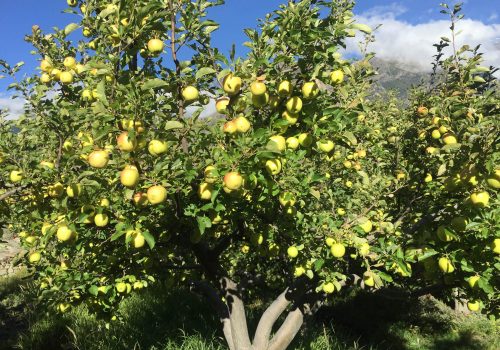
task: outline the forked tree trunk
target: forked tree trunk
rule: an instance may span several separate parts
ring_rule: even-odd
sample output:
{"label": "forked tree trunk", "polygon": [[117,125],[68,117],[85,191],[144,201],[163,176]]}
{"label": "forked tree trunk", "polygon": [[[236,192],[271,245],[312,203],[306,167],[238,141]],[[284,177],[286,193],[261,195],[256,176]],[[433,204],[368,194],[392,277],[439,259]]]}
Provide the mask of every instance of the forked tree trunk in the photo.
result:
{"label": "forked tree trunk", "polygon": [[[222,278],[220,281],[222,294],[221,296],[216,290],[206,283],[199,283],[195,285],[196,290],[209,297],[218,314],[221,321],[224,335],[230,350],[285,350],[293,340],[299,331],[303,324],[305,315],[311,313],[311,307],[305,302],[300,302],[304,298],[299,298],[291,291],[288,288],[275,299],[262,315],[258,323],[253,340],[251,340],[249,333],[244,305],[237,284],[228,278]],[[280,316],[287,310],[290,305],[291,307],[287,316],[277,331],[273,335],[273,327]],[[224,300],[220,297],[223,296]]]}

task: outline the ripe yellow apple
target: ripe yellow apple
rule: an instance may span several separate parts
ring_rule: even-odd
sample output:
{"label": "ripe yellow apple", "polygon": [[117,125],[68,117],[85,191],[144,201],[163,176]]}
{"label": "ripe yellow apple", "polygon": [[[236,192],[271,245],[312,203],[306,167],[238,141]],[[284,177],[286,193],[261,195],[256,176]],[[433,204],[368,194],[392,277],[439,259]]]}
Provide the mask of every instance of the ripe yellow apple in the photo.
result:
{"label": "ripe yellow apple", "polygon": [[428,115],[429,111],[427,107],[423,106],[421,106],[417,108],[417,113],[420,117],[424,117]]}
{"label": "ripe yellow apple", "polygon": [[370,245],[367,243],[363,243],[359,246],[358,250],[360,255],[363,256],[367,256],[370,252]]}
{"label": "ripe yellow apple", "polygon": [[444,242],[449,242],[453,240],[455,238],[447,231],[446,227],[441,225],[441,226],[438,227],[437,231],[437,235],[440,240]]}
{"label": "ripe yellow apple", "polygon": [[41,161],[40,164],[40,166],[48,169],[53,169],[55,168],[55,164],[53,162],[47,161]]}
{"label": "ripe yellow apple", "polygon": [[186,86],[182,91],[182,95],[183,99],[187,102],[192,102],[198,100],[199,96],[199,92],[197,88],[193,86]]}
{"label": "ripe yellow apple", "polygon": [[77,63],[74,69],[74,70],[78,75],[82,74],[86,69],[86,68],[83,64]]}
{"label": "ripe yellow apple", "polygon": [[53,79],[58,81],[60,78],[61,72],[62,71],[56,68],[55,68],[50,71],[50,75],[54,78]]}
{"label": "ripe yellow apple", "polygon": [[289,124],[293,125],[297,123],[298,122],[299,114],[300,113],[292,113],[287,110],[285,110],[284,112],[283,110],[282,116]]}
{"label": "ripe yellow apple", "polygon": [[165,141],[155,140],[151,140],[148,146],[148,150],[150,154],[154,156],[158,156],[166,152],[168,147],[166,142]]}
{"label": "ripe yellow apple", "polygon": [[74,7],[78,4],[78,0],[67,0],[68,7],[69,6]]}
{"label": "ripe yellow apple", "polygon": [[235,121],[233,120],[226,122],[223,127],[223,132],[231,135],[237,132],[237,126]]}
{"label": "ripe yellow apple", "polygon": [[128,165],[121,171],[120,176],[120,180],[122,184],[126,187],[131,188],[135,187],[138,184],[140,175],[138,170],[136,166],[132,165]]}
{"label": "ripe yellow apple", "polygon": [[260,96],[265,94],[267,90],[266,84],[261,81],[254,81],[250,86],[250,90],[253,96]]}
{"label": "ripe yellow apple", "polygon": [[117,144],[119,149],[125,152],[130,152],[134,150],[136,148],[137,144],[137,140],[129,138],[129,133],[126,131],[120,134],[117,139]]}
{"label": "ripe yellow apple", "polygon": [[457,140],[456,136],[450,133],[447,133],[443,135],[443,142],[447,145],[457,144]]}
{"label": "ripe yellow apple", "polygon": [[83,187],[79,184],[72,184],[67,186],[66,191],[68,197],[73,198],[77,197],[81,194],[82,188]]}
{"label": "ripe yellow apple", "polygon": [[294,246],[291,246],[287,249],[287,253],[290,258],[295,258],[297,257],[299,253],[298,249]]}
{"label": "ripe yellow apple", "polygon": [[331,253],[335,258],[340,258],[344,256],[346,251],[345,247],[343,244],[339,243],[335,243],[330,247]]}
{"label": "ripe yellow apple", "polygon": [[330,75],[330,79],[333,84],[339,84],[343,82],[344,80],[344,75],[343,71],[339,70],[334,70]]}
{"label": "ripe yellow apple", "polygon": [[441,118],[436,116],[435,115],[432,119],[432,121],[431,121],[433,125],[437,125],[435,126],[439,125]]}
{"label": "ripe yellow apple", "polygon": [[337,210],[337,214],[341,216],[345,215],[346,213],[345,209],[341,208],[338,208]]}
{"label": "ripe yellow apple", "polygon": [[108,151],[102,150],[96,150],[98,151],[93,151],[88,157],[88,161],[89,165],[95,168],[103,168],[108,164],[109,160],[109,155]]}
{"label": "ripe yellow apple", "polygon": [[480,310],[480,301],[476,300],[474,301],[469,301],[467,304],[468,309],[473,312],[476,312]]}
{"label": "ripe yellow apple", "polygon": [[134,194],[132,199],[135,205],[139,206],[143,206],[147,204],[148,202],[148,198],[146,194],[142,192],[139,192]]}
{"label": "ripe yellow apple", "polygon": [[430,154],[434,154],[438,151],[437,148],[433,147],[427,147],[426,150],[427,153]]}
{"label": "ripe yellow apple", "polygon": [[279,96],[284,97],[291,95],[293,88],[291,82],[287,80],[285,80],[280,83],[278,87],[278,92]]}
{"label": "ripe yellow apple", "polygon": [[362,228],[365,233],[368,233],[372,231],[373,227],[373,223],[369,219],[363,218],[364,219],[360,219],[360,224],[358,225]]}
{"label": "ripe yellow apple", "polygon": [[63,64],[66,68],[70,69],[74,69],[75,68],[77,63],[75,58],[70,56],[69,56],[64,59]]}
{"label": "ripe yellow apple", "polygon": [[103,207],[110,207],[110,203],[109,199],[105,198],[102,198],[99,203],[100,206]]}
{"label": "ripe yellow apple", "polygon": [[16,183],[20,182],[24,178],[24,174],[23,171],[18,170],[14,170],[10,172],[10,174],[9,178],[12,183]]}
{"label": "ripe yellow apple", "polygon": [[25,237],[25,243],[29,245],[33,245],[36,241],[38,238],[35,236],[29,236]]}
{"label": "ripe yellow apple", "polygon": [[279,200],[280,204],[284,207],[291,206],[295,205],[296,201],[296,197],[293,193],[289,192],[281,192],[279,196]]}
{"label": "ripe yellow apple", "polygon": [[52,71],[53,67],[49,60],[47,59],[43,59],[40,64],[40,68],[42,71],[46,73],[50,73]]}
{"label": "ripe yellow apple", "polygon": [[204,171],[204,179],[206,183],[212,184],[216,182],[218,178],[218,172],[215,166],[210,165],[206,167]]}
{"label": "ripe yellow apple", "polygon": [[299,267],[295,267],[294,272],[294,277],[299,277],[305,274],[306,272],[305,268],[301,266],[297,266]]}
{"label": "ripe yellow apple", "polygon": [[299,113],[302,109],[303,105],[303,103],[300,97],[296,96],[292,97],[286,102],[286,108],[290,113],[295,114]]}
{"label": "ripe yellow apple", "polygon": [[473,275],[475,276],[471,276],[468,281],[470,288],[475,288],[477,285],[478,280],[479,282],[480,276],[478,275]]}
{"label": "ripe yellow apple", "polygon": [[250,251],[250,247],[247,245],[243,245],[241,248],[241,252],[244,254],[248,254]]}
{"label": "ripe yellow apple", "polygon": [[135,281],[137,282],[134,282],[133,287],[134,290],[141,289],[145,286],[144,285],[143,282],[139,281]]}
{"label": "ripe yellow apple", "polygon": [[62,183],[58,182],[57,183],[52,185],[48,187],[48,195],[53,198],[57,198],[61,196],[63,194],[64,190]]}
{"label": "ripe yellow apple", "polygon": [[162,52],[164,47],[164,44],[162,40],[155,38],[154,39],[150,39],[147,44],[147,47],[150,53],[155,54]]}
{"label": "ripe yellow apple", "polygon": [[227,108],[230,102],[230,99],[226,97],[222,97],[216,100],[216,109],[218,113],[222,114],[226,114],[227,112]]}
{"label": "ripe yellow apple", "polygon": [[441,134],[439,130],[438,129],[434,129],[431,134],[432,138],[435,139],[439,139],[441,138]]}
{"label": "ripe yellow apple", "polygon": [[491,244],[491,248],[495,254],[500,254],[500,238],[495,238]]}
{"label": "ripe yellow apple", "polygon": [[139,232],[135,232],[135,230],[133,236],[132,244],[134,248],[138,249],[143,247],[145,243],[145,239],[143,235]]}
{"label": "ripe yellow apple", "polygon": [[274,151],[282,152],[286,150],[286,140],[283,136],[279,135],[273,135],[275,136],[271,136],[269,140],[268,147],[269,148]]}
{"label": "ripe yellow apple", "polygon": [[359,149],[357,152],[358,157],[362,159],[366,157],[367,153],[365,149]]}
{"label": "ripe yellow apple", "polygon": [[272,175],[276,175],[280,173],[282,168],[282,164],[280,160],[278,159],[270,159],[266,161],[265,166],[267,171]]}
{"label": "ripe yellow apple", "polygon": [[86,101],[92,101],[94,98],[92,94],[91,90],[87,89],[83,89],[81,95],[82,99]]}
{"label": "ripe yellow apple", "polygon": [[49,83],[51,80],[51,76],[47,73],[43,73],[40,77],[40,81],[45,84]]}
{"label": "ripe yellow apple", "polygon": [[440,269],[443,273],[452,273],[455,269],[452,263],[449,259],[445,257],[441,257],[438,261],[438,265]]}
{"label": "ripe yellow apple", "polygon": [[167,192],[166,188],[160,185],[156,185],[149,188],[147,192],[147,197],[149,202],[154,205],[159,204],[165,201],[167,197]]}
{"label": "ripe yellow apple", "polygon": [[328,294],[332,294],[335,290],[334,284],[330,282],[325,284],[324,284],[322,288],[324,293]]}
{"label": "ripe yellow apple", "polygon": [[331,237],[327,237],[325,240],[326,245],[329,247],[331,247],[334,243],[335,245],[335,240]]}
{"label": "ripe yellow apple", "polygon": [[374,287],[375,285],[375,281],[372,272],[366,271],[363,275],[363,281],[366,286],[370,287]]}
{"label": "ripe yellow apple", "polygon": [[486,180],[487,183],[489,187],[490,187],[493,189],[499,189],[500,187],[500,169],[496,169],[492,174],[490,174]]}
{"label": "ripe yellow apple", "polygon": [[329,140],[321,140],[317,142],[318,149],[322,152],[327,153],[331,152],[334,148],[334,144],[333,141]]}
{"label": "ripe yellow apple", "polygon": [[312,82],[306,82],[302,87],[302,92],[304,99],[311,99],[315,97],[319,94],[319,90],[318,86],[315,82],[311,81]]}
{"label": "ripe yellow apple", "polygon": [[489,197],[490,199],[489,193],[485,191],[480,191],[482,192],[475,192],[470,195],[470,199],[473,205],[480,208],[487,207],[489,203]]}
{"label": "ripe yellow apple", "polygon": [[84,27],[82,31],[83,35],[83,36],[88,37],[90,37],[92,33],[90,29],[86,27]]}
{"label": "ripe yellow apple", "polygon": [[31,264],[35,264],[39,262],[41,260],[41,256],[40,252],[32,252],[28,257],[28,259]]}
{"label": "ripe yellow apple", "polygon": [[200,184],[198,192],[200,199],[205,200],[211,200],[212,194],[213,186],[214,185],[204,182]]}
{"label": "ripe yellow apple", "polygon": [[243,177],[237,172],[234,171],[226,173],[223,179],[224,187],[230,190],[231,191],[239,190],[243,184]]}
{"label": "ripe yellow apple", "polygon": [[107,214],[103,213],[97,214],[96,214],[94,218],[94,222],[97,227],[104,227],[108,225],[109,221],[109,217]]}
{"label": "ripe yellow apple", "polygon": [[432,182],[433,178],[431,174],[429,173],[427,173],[424,179],[424,183],[425,182],[427,183]]}
{"label": "ripe yellow apple", "polygon": [[64,242],[68,241],[73,238],[74,233],[73,232],[69,227],[65,225],[61,225],[58,229],[56,235],[59,241]]}
{"label": "ripe yellow apple", "polygon": [[270,96],[267,92],[262,95],[252,95],[252,104],[256,107],[262,107],[266,105],[269,102]]}
{"label": "ripe yellow apple", "polygon": [[295,137],[288,137],[286,140],[286,146],[290,149],[294,150],[298,148],[299,146],[299,140]]}
{"label": "ripe yellow apple", "polygon": [[223,88],[225,92],[231,96],[238,94],[240,92],[242,84],[242,79],[239,77],[235,76],[231,73],[224,78],[223,83]]}
{"label": "ripe yellow apple", "polygon": [[73,73],[69,71],[63,71],[65,72],[61,72],[59,76],[59,79],[62,84],[69,84],[73,82]]}
{"label": "ripe yellow apple", "polygon": [[126,283],[122,282],[119,282],[115,284],[115,287],[118,293],[122,293],[126,292],[127,287]]}
{"label": "ripe yellow apple", "polygon": [[307,133],[302,133],[298,135],[298,140],[300,145],[304,147],[309,147],[312,145],[313,139],[311,135]]}
{"label": "ripe yellow apple", "polygon": [[439,130],[441,134],[444,134],[448,132],[448,128],[445,126],[443,125],[439,127]]}
{"label": "ripe yellow apple", "polygon": [[248,131],[251,127],[251,125],[249,121],[246,117],[242,116],[240,116],[236,118],[235,117],[234,122],[236,126],[236,130],[241,133],[244,133]]}

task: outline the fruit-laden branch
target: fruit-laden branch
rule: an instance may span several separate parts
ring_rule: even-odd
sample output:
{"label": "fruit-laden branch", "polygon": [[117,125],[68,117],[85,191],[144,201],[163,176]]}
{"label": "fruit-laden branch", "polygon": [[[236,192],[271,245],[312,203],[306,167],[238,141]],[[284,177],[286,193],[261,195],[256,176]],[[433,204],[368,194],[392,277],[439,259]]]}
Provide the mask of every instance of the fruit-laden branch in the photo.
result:
{"label": "fruit-laden branch", "polygon": [[8,198],[22,190],[26,188],[28,186],[24,185],[22,186],[20,186],[6,192],[0,195],[0,201],[4,200]]}

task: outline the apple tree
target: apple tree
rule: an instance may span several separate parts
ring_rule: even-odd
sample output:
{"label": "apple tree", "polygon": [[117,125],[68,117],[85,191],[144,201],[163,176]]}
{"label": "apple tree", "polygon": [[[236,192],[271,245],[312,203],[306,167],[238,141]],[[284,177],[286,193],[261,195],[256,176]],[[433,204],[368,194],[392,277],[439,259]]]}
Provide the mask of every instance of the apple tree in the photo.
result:
{"label": "apple tree", "polygon": [[[40,60],[40,73],[10,85],[26,99],[24,113],[19,119],[0,123],[1,186],[0,219],[22,238],[26,260],[39,287],[39,296],[51,309],[63,312],[79,302],[113,320],[121,318],[115,308],[126,297],[160,280],[172,288],[187,286],[210,301],[221,320],[223,332],[230,349],[286,349],[300,329],[305,318],[325,302],[354,286],[374,290],[393,284],[415,290],[440,284],[443,277],[449,287],[460,287],[476,273],[478,288],[468,293],[490,307],[498,295],[494,278],[498,265],[498,203],[494,189],[482,195],[485,185],[497,182],[498,138],[498,91],[491,75],[480,75],[479,54],[465,50],[439,63],[445,79],[431,90],[416,91],[410,110],[403,110],[395,98],[377,99],[373,91],[372,53],[351,61],[341,57],[346,38],[362,32],[371,40],[371,28],[354,21],[352,0],[292,0],[261,20],[258,30],[246,29],[248,54],[238,58],[233,50],[226,56],[210,43],[218,24],[209,18],[211,7],[224,5],[222,0],[154,0],[86,1],[68,0],[68,12],[80,20],[46,35],[35,25],[28,38]],[[245,299],[269,302],[251,337],[245,314]],[[449,192],[445,183],[472,164],[477,170],[477,183]],[[453,146],[446,137],[430,141],[431,117],[440,118],[444,134],[457,138]],[[428,279],[422,264],[441,267]],[[4,73],[15,78],[17,68],[2,63]],[[458,234],[453,228],[461,217],[466,235]],[[425,154],[425,145],[431,141],[438,152]],[[434,228],[452,239],[436,240]],[[283,313],[287,313],[280,327],[273,327]],[[474,193],[476,208],[465,201]],[[80,30],[84,38],[70,40]],[[425,181],[428,172],[436,179]],[[215,104],[216,113],[206,113]]]}

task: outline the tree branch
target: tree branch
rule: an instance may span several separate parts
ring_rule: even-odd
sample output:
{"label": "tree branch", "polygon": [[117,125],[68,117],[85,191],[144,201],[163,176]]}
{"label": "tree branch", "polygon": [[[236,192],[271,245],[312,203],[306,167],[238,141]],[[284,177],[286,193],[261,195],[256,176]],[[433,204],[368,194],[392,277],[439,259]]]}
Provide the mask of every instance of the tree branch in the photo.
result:
{"label": "tree branch", "polygon": [[0,195],[0,201],[4,200],[15,194],[20,191],[27,187],[26,185],[23,185],[8,191]]}
{"label": "tree branch", "polygon": [[304,321],[304,316],[305,312],[299,307],[294,308],[287,316],[285,320],[270,342],[268,350],[285,350],[290,344],[300,329]]}

